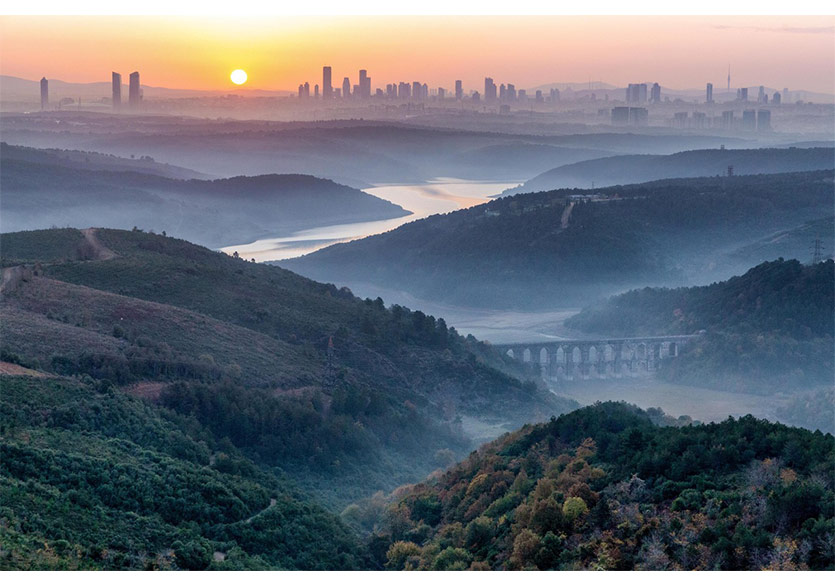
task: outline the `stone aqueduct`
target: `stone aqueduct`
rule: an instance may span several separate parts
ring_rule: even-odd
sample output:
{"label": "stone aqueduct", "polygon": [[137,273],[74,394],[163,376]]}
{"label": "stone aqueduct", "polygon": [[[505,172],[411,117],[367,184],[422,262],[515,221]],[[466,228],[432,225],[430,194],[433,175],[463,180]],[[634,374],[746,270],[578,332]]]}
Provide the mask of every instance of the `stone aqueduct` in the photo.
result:
{"label": "stone aqueduct", "polygon": [[496,349],[525,363],[538,365],[545,380],[571,380],[635,377],[658,371],[664,358],[677,356],[681,348],[697,335],[692,335],[590,340],[563,340],[547,342],[502,344],[493,344]]}

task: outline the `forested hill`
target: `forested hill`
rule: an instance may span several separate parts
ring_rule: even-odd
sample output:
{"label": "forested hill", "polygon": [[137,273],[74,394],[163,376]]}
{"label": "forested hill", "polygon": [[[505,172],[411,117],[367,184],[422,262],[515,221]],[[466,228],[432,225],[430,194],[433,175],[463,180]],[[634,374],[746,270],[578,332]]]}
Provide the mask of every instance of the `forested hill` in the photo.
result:
{"label": "forested hill", "polygon": [[798,260],[778,260],[757,265],[743,275],[707,286],[675,289],[645,288],[618,295],[599,305],[589,307],[566,321],[566,325],[586,333],[606,332],[613,336],[683,334],[703,330],[707,334],[666,365],[661,374],[667,379],[694,384],[759,391],[769,390],[786,392],[818,386],[828,390],[829,405],[825,408],[830,420],[825,429],[832,429],[834,416],[831,395],[831,386],[835,373],[833,358],[835,351],[835,264],[832,260],[804,266]]}
{"label": "forested hill", "polygon": [[247,456],[268,467],[278,467],[333,506],[419,478],[471,449],[487,428],[503,430],[566,411],[576,405],[517,377],[525,376],[512,362],[473,338],[461,337],[441,319],[397,306],[386,308],[382,300],[357,299],[350,291],[314,282],[280,268],[247,262],[176,239],[135,231],[62,229],[0,235],[0,251],[6,275],[21,277],[4,283],[0,325],[3,360],[55,374],[86,376],[150,398],[155,404],[196,420],[218,439],[226,437]]}
{"label": "forested hill", "polygon": [[287,235],[299,230],[328,225],[395,218],[411,213],[399,206],[356,189],[308,175],[268,175],[212,180],[179,180],[141,172],[142,168],[130,171],[102,170],[97,157],[88,164],[77,160],[67,161],[58,156],[34,157],[32,150],[9,147],[2,150],[3,230],[8,231],[32,230],[54,226],[84,228],[91,225],[102,225],[124,229],[139,228],[163,232],[208,246],[217,247],[246,243],[263,237]]}
{"label": "forested hill", "polygon": [[835,569],[832,541],[835,536],[835,437],[745,417],[716,424],[671,426],[657,409],[646,412],[621,403],[604,403],[572,412],[548,423],[522,428],[471,454],[468,459],[439,476],[409,489],[390,507],[377,536],[380,563],[393,570],[403,569],[680,570]]}
{"label": "forested hill", "polygon": [[280,263],[312,278],[359,287],[364,283],[408,292],[419,298],[471,306],[535,309],[577,306],[599,297],[647,284],[668,285],[730,277],[764,260],[807,252],[810,244],[789,238],[770,238],[768,247],[759,246],[770,235],[804,226],[809,222],[832,217],[835,195],[832,170],[801,173],[668,180],[596,190],[593,197],[583,190],[560,190],[501,198],[479,206],[406,224],[390,232],[326,248],[309,255]]}
{"label": "forested hill", "polygon": [[726,175],[731,165],[735,175],[747,175],[818,170],[835,168],[835,148],[812,148],[728,149],[693,150],[667,155],[624,155],[583,161],[554,168],[527,181],[520,186],[506,191],[506,195],[575,187],[588,188],[594,185],[599,187],[623,184],[644,182],[668,178],[703,177]]}

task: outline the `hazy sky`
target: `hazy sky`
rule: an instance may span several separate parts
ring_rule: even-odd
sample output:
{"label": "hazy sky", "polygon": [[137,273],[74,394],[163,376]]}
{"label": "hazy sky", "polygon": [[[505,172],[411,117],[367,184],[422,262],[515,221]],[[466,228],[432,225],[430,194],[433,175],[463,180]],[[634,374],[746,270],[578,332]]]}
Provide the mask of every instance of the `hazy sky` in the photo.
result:
{"label": "hazy sky", "polygon": [[725,87],[728,63],[731,67],[732,87],[762,85],[833,93],[835,89],[835,17],[640,17],[577,17],[573,16],[503,17],[269,17],[247,18],[153,17],[24,17],[0,16],[0,73],[37,80],[42,76],[73,82],[109,81],[111,69],[126,74],[139,69],[143,84],[179,88],[217,90],[232,88],[228,73],[240,67],[249,73],[248,88],[295,90],[300,82],[321,83],[321,65],[332,65],[334,85],[339,87],[345,75],[357,84],[357,69],[367,68],[374,88],[390,82],[418,80],[452,89],[455,79],[463,79],[466,89],[482,89],[484,75],[523,88],[554,82],[606,81],[621,86],[634,81],[658,81],[662,86],[679,89],[701,87],[709,80],[720,90]]}

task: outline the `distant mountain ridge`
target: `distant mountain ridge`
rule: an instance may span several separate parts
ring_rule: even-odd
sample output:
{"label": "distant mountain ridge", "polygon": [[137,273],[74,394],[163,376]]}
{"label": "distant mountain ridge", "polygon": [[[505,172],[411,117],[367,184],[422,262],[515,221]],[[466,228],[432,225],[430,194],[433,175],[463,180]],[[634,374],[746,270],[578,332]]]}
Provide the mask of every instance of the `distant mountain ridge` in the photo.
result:
{"label": "distant mountain ridge", "polygon": [[736,175],[806,171],[835,168],[835,148],[792,148],[781,149],[717,149],[685,151],[669,155],[622,155],[582,161],[554,168],[531,179],[519,186],[505,191],[503,195],[576,187],[581,188],[601,187],[671,178],[694,177],[706,177],[727,174],[730,166]]}
{"label": "distant mountain ridge", "polygon": [[[67,160],[51,151],[41,155],[40,151],[4,145],[2,149],[3,231],[10,231],[65,226],[83,228],[97,224],[129,229],[135,226],[189,238],[199,243],[215,247],[247,243],[262,237],[287,235],[297,230],[335,224],[396,218],[411,213],[397,205],[356,189],[307,175],[269,175],[212,180],[179,179],[149,174],[139,166],[136,170],[122,170],[123,165],[100,155],[88,161],[77,156]],[[167,175],[187,175],[186,171],[162,167]],[[160,172],[159,164],[150,164],[150,172]]]}

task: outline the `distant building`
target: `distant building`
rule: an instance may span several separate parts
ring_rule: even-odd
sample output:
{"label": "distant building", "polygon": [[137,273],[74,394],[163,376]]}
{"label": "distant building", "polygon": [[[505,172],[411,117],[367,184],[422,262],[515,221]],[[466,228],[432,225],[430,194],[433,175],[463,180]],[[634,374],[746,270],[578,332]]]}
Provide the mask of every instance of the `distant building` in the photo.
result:
{"label": "distant building", "polygon": [[739,88],[737,93],[737,97],[738,101],[745,102],[749,101],[748,100],[748,88]]}
{"label": "distant building", "polygon": [[40,87],[41,109],[43,111],[48,110],[49,105],[48,81],[44,76],[40,81]]}
{"label": "distant building", "polygon": [[646,108],[634,107],[630,107],[629,110],[629,124],[632,126],[648,126],[648,111]]}
{"label": "distant building", "polygon": [[728,130],[732,130],[734,126],[734,111],[724,111],[722,114],[722,128]]}
{"label": "distant building", "polygon": [[702,112],[694,112],[692,119],[692,127],[697,129],[701,129],[706,128],[707,120],[706,114]]}
{"label": "distant building", "polygon": [[455,99],[458,100],[462,100],[463,98],[463,89],[462,80],[456,80],[455,83]]}
{"label": "distant building", "polygon": [[323,73],[322,98],[327,100],[333,98],[332,73],[332,68],[329,66],[323,66]]}
{"label": "distant building", "polygon": [[472,95],[471,96],[471,100],[474,102],[479,102],[481,98],[480,93],[477,91],[473,91]]}
{"label": "distant building", "polygon": [[713,84],[711,83],[707,83],[706,88],[706,98],[705,102],[708,104],[712,104],[714,102],[713,97]]}
{"label": "distant building", "polygon": [[484,97],[485,101],[490,102],[497,100],[497,87],[492,78],[486,77],[484,81]]}
{"label": "distant building", "polygon": [[509,114],[510,112],[510,106],[506,104],[502,104],[499,109],[499,113],[503,115]]}
{"label": "distant building", "polygon": [[780,92],[775,92],[772,97],[772,102],[773,104],[778,106],[780,105],[782,100],[782,96]]}
{"label": "distant building", "polygon": [[651,96],[650,101],[657,104],[661,102],[661,87],[658,83],[654,83],[651,89]]}
{"label": "distant building", "polygon": [[622,106],[612,108],[611,113],[611,124],[614,126],[624,126],[628,125],[629,121],[629,107]]}
{"label": "distant building", "polygon": [[114,110],[119,110],[121,107],[121,87],[122,83],[121,78],[121,74],[112,71],[112,102]]}
{"label": "distant building", "polygon": [[742,130],[752,132],[756,130],[756,114],[755,110],[744,110],[742,116]]}
{"label": "distant building", "polygon": [[686,128],[688,121],[688,116],[689,116],[688,112],[678,112],[674,114],[673,123],[674,128]]}
{"label": "distant building", "polygon": [[140,76],[139,72],[132,72],[129,77],[129,106],[131,110],[139,110],[141,102]]}
{"label": "distant building", "polygon": [[[626,98],[626,103],[635,103],[637,104],[646,103],[647,99],[647,85],[645,84],[629,84],[627,89]],[[658,91],[660,92],[660,86]],[[659,94],[659,100],[660,98],[660,93]]]}
{"label": "distant building", "polygon": [[551,102],[559,102],[560,100],[560,93],[559,89],[553,87],[550,91],[550,98]]}
{"label": "distant building", "polygon": [[445,98],[445,94],[446,92],[444,88],[440,87],[439,87],[437,91],[438,100],[442,102]]}
{"label": "distant building", "polygon": [[359,83],[360,97],[366,99],[370,98],[371,94],[371,80],[367,74],[367,70],[359,70]]}
{"label": "distant building", "polygon": [[764,86],[760,85],[758,89],[758,97],[757,101],[761,104],[766,102],[768,100],[767,99]]}
{"label": "distant building", "polygon": [[319,86],[320,85],[316,84],[314,86],[314,98],[317,99],[319,98],[320,94],[319,90]]}
{"label": "distant building", "polygon": [[342,91],[342,98],[349,98],[351,95],[351,85],[348,77],[343,78]]}
{"label": "distant building", "polygon": [[757,132],[769,132],[772,130],[771,125],[771,114],[769,110],[760,109],[757,113]]}
{"label": "distant building", "polygon": [[543,94],[541,90],[537,90],[535,94],[535,101],[538,103],[542,103],[544,102],[544,98]]}

